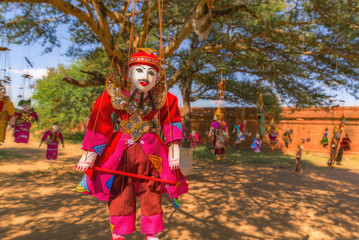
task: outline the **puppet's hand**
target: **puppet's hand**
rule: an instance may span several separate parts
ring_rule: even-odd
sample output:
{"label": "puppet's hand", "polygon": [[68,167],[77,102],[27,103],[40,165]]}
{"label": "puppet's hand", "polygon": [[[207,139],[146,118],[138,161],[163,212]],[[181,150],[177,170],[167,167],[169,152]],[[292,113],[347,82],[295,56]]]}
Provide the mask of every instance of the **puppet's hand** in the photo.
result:
{"label": "puppet's hand", "polygon": [[39,149],[40,148],[43,142],[41,141],[39,145]]}
{"label": "puppet's hand", "polygon": [[97,154],[94,152],[85,152],[84,154],[78,163],[77,162],[76,170],[82,171],[86,171],[89,168],[91,168],[97,157]]}
{"label": "puppet's hand", "polygon": [[65,148],[64,143],[62,143],[62,146],[64,150]]}
{"label": "puppet's hand", "polygon": [[180,149],[178,144],[173,144],[171,145],[170,145],[168,154],[169,166],[170,170],[174,170],[179,169]]}

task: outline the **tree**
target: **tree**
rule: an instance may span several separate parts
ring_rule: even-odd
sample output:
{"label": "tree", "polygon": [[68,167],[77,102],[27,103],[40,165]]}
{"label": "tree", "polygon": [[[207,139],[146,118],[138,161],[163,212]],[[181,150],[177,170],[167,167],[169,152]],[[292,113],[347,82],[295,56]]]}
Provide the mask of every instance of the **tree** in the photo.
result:
{"label": "tree", "polygon": [[[169,86],[180,84],[181,89],[187,89],[184,98],[190,101],[199,98],[213,98],[220,69],[225,68],[224,77],[229,80],[227,88],[228,92],[227,99],[247,102],[257,98],[234,90],[238,89],[255,89],[257,94],[260,78],[262,90],[280,96],[283,103],[299,106],[323,105],[332,104],[332,95],[328,90],[344,87],[355,96],[358,90],[359,33],[357,29],[359,3],[352,1],[330,0],[307,0],[295,1],[273,0],[269,1],[197,0],[163,0],[163,34],[164,54],[169,71]],[[57,27],[62,24],[68,25],[74,45],[68,50],[71,56],[90,56],[92,52],[104,51],[109,63],[115,55],[115,65],[120,67],[123,80],[127,69],[127,61],[129,46],[138,47],[147,46],[158,49],[160,21],[157,1],[139,1],[133,14],[127,11],[127,2],[96,0],[0,0],[4,4],[3,12],[14,12],[10,15],[1,14],[2,26],[8,30],[8,40],[18,42],[41,41],[48,48],[44,49],[50,51],[52,46],[59,44],[55,32]],[[106,73],[89,72],[91,78],[87,81],[66,77],[62,79],[77,86],[98,86],[104,84]],[[201,41],[192,31],[195,27],[196,33],[202,28],[212,27],[208,38]],[[115,54],[115,47],[121,25],[123,31]],[[204,25],[196,26],[195,22],[205,18]],[[133,31],[133,39],[129,38]]]}
{"label": "tree", "polygon": [[92,105],[98,96],[102,93],[103,89],[102,87],[95,87],[81,88],[65,83],[61,80],[62,76],[66,75],[77,78],[83,78],[86,74],[80,72],[80,70],[85,69],[91,70],[91,63],[88,59],[87,61],[79,61],[66,68],[60,65],[57,69],[49,69],[48,75],[42,79],[36,81],[35,90],[34,94],[32,97],[36,105],[36,110],[42,123],[42,128],[48,129],[55,123],[59,124],[66,135],[71,136],[73,132],[77,132],[82,129],[86,129],[86,117],[91,113]]}

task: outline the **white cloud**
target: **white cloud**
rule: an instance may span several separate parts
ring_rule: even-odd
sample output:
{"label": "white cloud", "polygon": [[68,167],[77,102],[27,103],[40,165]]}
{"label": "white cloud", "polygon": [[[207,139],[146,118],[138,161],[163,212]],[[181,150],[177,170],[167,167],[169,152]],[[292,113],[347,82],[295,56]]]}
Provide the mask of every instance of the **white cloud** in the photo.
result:
{"label": "white cloud", "polygon": [[48,69],[40,68],[32,68],[30,69],[21,69],[23,70],[17,69],[10,69],[10,71],[11,73],[21,75],[25,74],[29,74],[34,78],[32,78],[33,80],[40,79],[48,74]]}

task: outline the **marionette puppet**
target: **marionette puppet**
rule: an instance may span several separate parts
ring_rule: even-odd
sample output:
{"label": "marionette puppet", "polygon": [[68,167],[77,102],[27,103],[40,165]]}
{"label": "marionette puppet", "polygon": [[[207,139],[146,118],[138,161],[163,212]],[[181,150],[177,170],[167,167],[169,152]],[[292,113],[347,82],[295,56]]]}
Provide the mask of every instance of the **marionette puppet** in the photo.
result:
{"label": "marionette puppet", "polygon": [[295,170],[293,170],[297,173],[303,173],[303,170],[301,166],[301,162],[302,152],[304,148],[304,145],[305,141],[306,140],[302,139],[298,146],[298,150],[296,155]]}
{"label": "marionette puppet", "polygon": [[[105,92],[98,98],[94,106],[87,129],[82,149],[86,151],[75,169],[85,171],[84,177],[76,188],[77,191],[94,196],[101,200],[108,202],[111,228],[113,240],[124,240],[125,236],[135,231],[136,211],[136,197],[139,197],[141,208],[141,230],[148,240],[159,240],[157,234],[165,229],[162,217],[161,194],[167,191],[175,206],[179,207],[178,197],[188,191],[188,186],[179,168],[180,152],[180,145],[183,137],[180,112],[178,108],[177,97],[167,92],[166,82],[159,79],[160,62],[151,49],[136,49],[139,51],[130,57],[129,62],[128,80],[130,87],[126,88],[112,74],[108,79]],[[120,120],[119,132],[114,132],[111,116],[113,112],[119,116]],[[164,142],[157,133],[159,128],[163,130]],[[160,121],[154,130],[155,116]]]}
{"label": "marionette puppet", "polygon": [[278,142],[278,137],[279,135],[278,130],[275,124],[274,119],[272,119],[270,124],[267,129],[269,140],[270,143],[273,149],[276,147],[279,141]]}
{"label": "marionette puppet", "polygon": [[15,109],[13,104],[8,96],[6,96],[6,89],[4,86],[0,85],[0,144],[4,142],[5,140],[6,131],[8,124],[14,121],[14,117],[13,116],[15,113]]}
{"label": "marionette puppet", "polygon": [[342,139],[341,143],[341,147],[345,150],[343,151],[350,150],[351,150],[351,146],[350,146],[352,142],[351,143],[351,139],[350,139],[348,134],[346,134],[346,136]]}
{"label": "marionette puppet", "polygon": [[352,150],[351,149],[350,147],[351,141],[348,134],[346,134],[346,135],[342,140],[340,144],[340,147],[337,155],[335,160],[337,164],[337,165],[341,165],[341,163],[344,151]]}
{"label": "marionette puppet", "polygon": [[292,141],[291,136],[293,133],[293,131],[288,128],[287,128],[283,135],[283,140],[287,149],[289,147],[289,143],[293,142]]}
{"label": "marionette puppet", "polygon": [[44,141],[47,146],[46,159],[51,163],[52,160],[57,160],[58,152],[58,146],[61,141],[61,143],[63,148],[65,148],[64,145],[64,139],[62,134],[57,124],[54,124],[50,130],[44,133],[44,134],[40,143],[39,147],[41,147],[41,146]]}
{"label": "marionette puppet", "polygon": [[31,127],[33,122],[36,121],[38,126],[39,127],[40,127],[39,120],[37,113],[31,107],[31,101],[30,99],[28,100],[21,100],[18,105],[23,108],[23,110],[16,112],[14,116],[15,118],[15,124],[14,128],[15,142],[18,143],[28,143],[29,140],[30,130]]}
{"label": "marionette puppet", "polygon": [[189,136],[188,140],[190,143],[190,147],[194,149],[198,146],[201,140],[200,136],[198,132],[199,131],[193,130],[192,130],[191,134]]}
{"label": "marionette puppet", "polygon": [[257,133],[254,138],[252,145],[251,144],[251,149],[253,149],[255,153],[259,153],[260,151],[261,145],[262,147],[262,142],[260,136],[260,135],[261,134]]}
{"label": "marionette puppet", "polygon": [[213,143],[213,147],[216,160],[226,159],[225,158],[225,143],[229,138],[228,130],[226,122],[224,120],[224,115],[221,110],[220,105],[216,110],[215,114],[214,119],[211,125],[210,131],[208,135],[212,139]]}
{"label": "marionette puppet", "polygon": [[236,125],[234,126],[233,133],[237,134],[236,135],[236,139],[235,144],[239,144],[243,141],[245,141],[245,126],[246,122],[245,120],[241,123],[238,121],[236,121]]}
{"label": "marionette puppet", "polygon": [[331,145],[330,157],[328,162],[327,163],[328,166],[333,166],[335,162],[337,156],[339,143],[341,136],[341,131],[336,127],[334,127],[333,133],[334,135],[331,142],[330,147]]}
{"label": "marionette puppet", "polygon": [[260,93],[256,104],[257,109],[258,125],[259,129],[258,133],[259,135],[258,139],[256,136],[256,139],[263,140],[265,136],[266,132],[265,122],[265,118],[264,103],[262,97],[262,93]]}
{"label": "marionette puppet", "polygon": [[322,147],[327,147],[329,143],[328,138],[328,128],[326,128],[325,130],[325,134],[324,132],[321,142],[321,144],[324,146]]}

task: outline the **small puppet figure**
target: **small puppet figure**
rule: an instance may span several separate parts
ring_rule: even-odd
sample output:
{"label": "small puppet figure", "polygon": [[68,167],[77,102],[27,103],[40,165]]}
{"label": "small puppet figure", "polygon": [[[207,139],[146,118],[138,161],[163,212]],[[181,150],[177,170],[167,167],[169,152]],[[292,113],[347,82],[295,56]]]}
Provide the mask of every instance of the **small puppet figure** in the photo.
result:
{"label": "small puppet figure", "polygon": [[241,123],[238,121],[236,121],[236,125],[234,126],[233,133],[237,134],[236,135],[236,139],[235,144],[239,144],[243,141],[245,141],[245,126],[246,122],[245,120]]}
{"label": "small puppet figure", "polygon": [[190,135],[189,134],[189,138],[188,140],[190,143],[190,147],[194,149],[198,146],[201,140],[200,136],[198,132],[199,131],[193,130],[192,131]]}
{"label": "small puppet figure", "polygon": [[[104,93],[95,102],[85,136],[82,149],[86,151],[78,163],[76,169],[80,171],[86,171],[82,181],[77,185],[76,190],[81,193],[91,195],[108,203],[112,240],[124,240],[125,236],[135,231],[136,215],[136,197],[140,199],[141,211],[141,229],[148,240],[158,240],[158,233],[164,230],[162,203],[162,194],[167,192],[175,206],[179,207],[179,196],[188,192],[188,185],[179,168],[180,160],[180,146],[183,136],[183,131],[177,97],[167,91],[166,81],[159,77],[161,65],[153,50],[145,48],[139,49],[129,59],[127,81],[127,87],[113,75],[109,76]],[[111,116],[114,112],[120,119],[119,131],[115,133]],[[163,134],[163,138],[157,134],[159,128]],[[160,121],[154,121],[155,117]],[[125,172],[126,176],[120,173]]]}
{"label": "small puppet figure", "polygon": [[267,130],[268,131],[268,135],[270,142],[270,143],[272,146],[273,149],[278,143],[278,137],[279,135],[278,130],[275,124],[274,119],[272,119],[270,124]]}
{"label": "small puppet figure", "polygon": [[15,127],[14,125],[15,131],[14,133],[15,137],[15,142],[18,143],[28,143],[29,139],[30,129],[32,125],[32,124],[35,120],[40,128],[39,119],[37,113],[31,107],[31,101],[30,99],[26,101],[25,100],[21,100],[18,105],[23,108],[23,110],[16,112],[14,116],[15,118]]}
{"label": "small puppet figure", "polygon": [[217,132],[216,130],[216,135],[215,150],[216,160],[221,160],[225,159],[225,143],[228,139],[229,137],[228,130],[226,122],[222,121],[219,122],[219,128]]}
{"label": "small puppet figure", "polygon": [[289,143],[293,142],[292,141],[291,137],[292,133],[292,129],[291,131],[288,127],[283,135],[283,140],[287,149],[289,147]]}
{"label": "small puppet figure", "polygon": [[330,145],[331,145],[330,157],[327,163],[328,166],[332,166],[334,163],[336,159],[338,150],[339,143],[341,136],[341,131],[336,127],[335,126],[333,132],[334,136],[333,137]]}
{"label": "small puppet figure", "polygon": [[326,128],[325,130],[325,134],[324,132],[321,142],[321,144],[324,146],[322,147],[327,147],[329,143],[328,138],[328,128]]}
{"label": "small puppet figure", "polygon": [[2,85],[0,83],[0,144],[4,142],[5,140],[6,131],[8,124],[14,121],[14,117],[13,116],[15,113],[15,109],[13,104],[8,96],[6,96],[6,88]]}
{"label": "small puppet figure", "polygon": [[256,138],[261,140],[264,139],[266,133],[265,120],[264,103],[262,97],[262,93],[260,93],[256,104],[257,110],[258,123],[259,129],[259,138]]}
{"label": "small puppet figure", "polygon": [[64,145],[64,139],[62,134],[57,124],[54,124],[50,130],[44,133],[44,134],[40,143],[39,147],[41,147],[41,146],[44,141],[47,146],[47,148],[46,159],[51,162],[51,160],[57,160],[58,152],[58,145],[61,140],[62,147],[65,148]]}
{"label": "small puppet figure", "polygon": [[215,112],[214,120],[211,125],[209,136],[213,141],[213,147],[216,158],[216,160],[220,160],[225,158],[225,142],[229,137],[227,125],[225,121],[224,120],[224,115],[221,110],[220,105]]}
{"label": "small puppet figure", "polygon": [[262,142],[260,138],[260,134],[257,133],[254,138],[254,140],[251,146],[251,148],[255,151],[253,152],[259,153],[260,151],[260,147],[261,149]]}
{"label": "small puppet figure", "polygon": [[340,147],[335,160],[337,164],[337,165],[341,165],[341,163],[344,151],[352,150],[351,149],[350,147],[351,141],[348,134],[346,134],[346,135],[342,140],[340,144]]}
{"label": "small puppet figure", "polygon": [[304,149],[304,145],[305,141],[304,139],[301,139],[301,141],[298,146],[298,150],[297,152],[295,166],[295,170],[293,170],[297,173],[303,173],[303,168],[302,170],[301,164],[302,150]]}
{"label": "small puppet figure", "polygon": [[351,143],[351,139],[350,139],[348,134],[346,134],[346,136],[342,139],[341,143],[341,147],[342,147],[344,151],[349,150],[351,150],[351,145],[350,147]]}

